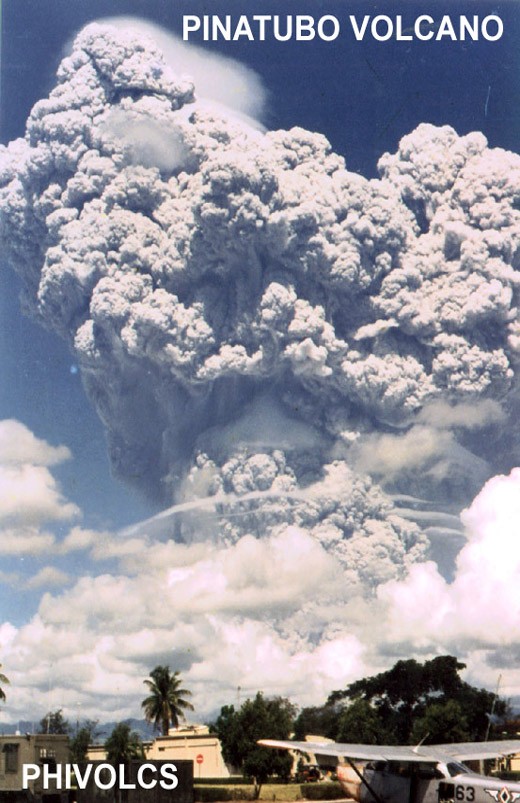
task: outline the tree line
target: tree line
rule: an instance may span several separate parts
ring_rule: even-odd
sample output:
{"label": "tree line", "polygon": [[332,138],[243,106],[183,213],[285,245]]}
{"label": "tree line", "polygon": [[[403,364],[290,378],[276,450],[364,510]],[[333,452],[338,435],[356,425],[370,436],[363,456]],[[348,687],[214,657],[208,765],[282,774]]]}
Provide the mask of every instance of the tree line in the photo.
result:
{"label": "tree line", "polygon": [[[280,696],[268,698],[260,691],[240,706],[224,705],[209,729],[220,739],[224,760],[245,776],[256,779],[257,787],[272,775],[289,777],[292,759],[286,752],[269,750],[258,746],[257,741],[262,738],[302,740],[308,734],[327,737],[336,741],[372,744],[417,744],[422,741],[433,744],[460,741],[481,741],[489,737],[498,738],[509,729],[518,730],[518,721],[513,719],[507,701],[484,689],[472,686],[459,676],[465,665],[454,656],[444,655],[421,663],[413,659],[400,660],[389,670],[351,683],[344,689],[332,691],[323,705],[299,709],[288,699]],[[183,687],[180,673],[159,664],[144,682],[148,692],[141,705],[146,720],[165,736],[185,718],[185,712],[194,710],[189,700],[191,692]],[[108,760],[119,762],[144,756],[140,738],[125,722],[117,724],[105,744]],[[75,761],[84,760],[89,746],[96,737],[97,721],[88,721],[77,727],[71,742],[71,753]],[[72,733],[71,727],[60,710],[48,713],[40,722],[40,733]],[[7,678],[0,673],[0,684],[8,683]],[[0,698],[6,698],[0,687]]]}
{"label": "tree line", "polygon": [[295,737],[302,738],[306,732],[330,737],[337,741],[373,744],[417,744],[425,739],[432,744],[485,740],[498,724],[503,723],[511,713],[507,701],[485,689],[477,688],[462,680],[459,673],[467,667],[454,656],[446,655],[421,663],[413,659],[400,660],[388,671],[354,682],[342,690],[333,691],[323,706],[303,709],[295,720]]}
{"label": "tree line", "polygon": [[[446,655],[421,663],[413,659],[398,661],[390,670],[349,684],[345,689],[333,691],[322,706],[304,707],[299,711],[288,699],[281,697],[266,699],[261,692],[237,709],[225,705],[211,728],[221,741],[224,759],[260,784],[272,775],[288,777],[293,759],[284,752],[260,748],[256,743],[261,738],[303,740],[306,735],[327,737],[340,742],[374,744],[417,744],[422,741],[432,744],[484,740],[490,735],[497,739],[508,727],[510,712],[507,701],[486,690],[474,687],[462,680],[459,673],[466,667],[454,657]],[[511,719],[510,725],[517,729],[518,723]]]}

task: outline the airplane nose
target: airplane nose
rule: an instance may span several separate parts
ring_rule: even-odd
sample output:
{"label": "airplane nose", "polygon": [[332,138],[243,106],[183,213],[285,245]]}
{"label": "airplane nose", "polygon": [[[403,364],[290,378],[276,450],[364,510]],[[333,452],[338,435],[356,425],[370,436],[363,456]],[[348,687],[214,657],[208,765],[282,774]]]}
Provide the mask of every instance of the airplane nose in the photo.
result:
{"label": "airplane nose", "polygon": [[361,801],[361,780],[350,766],[343,765],[345,766],[338,766],[337,771],[338,782],[339,782],[343,790],[358,803]]}

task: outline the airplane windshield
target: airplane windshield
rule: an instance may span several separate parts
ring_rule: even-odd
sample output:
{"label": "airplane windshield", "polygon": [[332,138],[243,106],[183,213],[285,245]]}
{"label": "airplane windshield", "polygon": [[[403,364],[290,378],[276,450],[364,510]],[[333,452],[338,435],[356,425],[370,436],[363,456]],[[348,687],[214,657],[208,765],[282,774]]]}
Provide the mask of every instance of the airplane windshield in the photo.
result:
{"label": "airplane windshield", "polygon": [[469,767],[462,763],[458,762],[451,762],[447,764],[447,769],[450,777],[452,777],[463,774],[471,774],[472,772]]}

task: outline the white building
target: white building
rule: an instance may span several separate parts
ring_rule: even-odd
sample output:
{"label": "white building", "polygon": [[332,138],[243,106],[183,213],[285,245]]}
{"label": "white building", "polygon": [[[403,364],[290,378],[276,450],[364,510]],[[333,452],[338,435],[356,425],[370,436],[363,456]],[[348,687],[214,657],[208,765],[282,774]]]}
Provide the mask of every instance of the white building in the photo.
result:
{"label": "white building", "polygon": [[[158,736],[151,742],[143,742],[146,758],[152,760],[192,760],[194,769],[193,773],[195,781],[200,778],[226,778],[230,776],[229,770],[223,760],[220,741],[217,736],[210,734],[208,726],[202,725],[194,725],[170,729],[168,736]],[[104,745],[91,745],[86,758],[90,761],[102,761],[107,760]]]}

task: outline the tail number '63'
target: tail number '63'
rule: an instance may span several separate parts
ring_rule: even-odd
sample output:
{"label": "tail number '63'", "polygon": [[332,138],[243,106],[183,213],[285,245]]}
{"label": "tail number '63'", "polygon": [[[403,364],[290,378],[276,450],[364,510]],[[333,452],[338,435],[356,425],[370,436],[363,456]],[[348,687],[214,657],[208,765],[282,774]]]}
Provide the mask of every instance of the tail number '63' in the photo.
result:
{"label": "tail number '63'", "polygon": [[470,803],[475,800],[475,788],[470,786],[455,786],[455,793],[454,797],[456,801],[466,801]]}
{"label": "tail number '63'", "polygon": [[468,803],[472,803],[476,800],[475,795],[475,788],[471,786],[455,785],[448,783],[442,782],[439,787],[439,803],[454,803],[457,801],[465,801]]}

